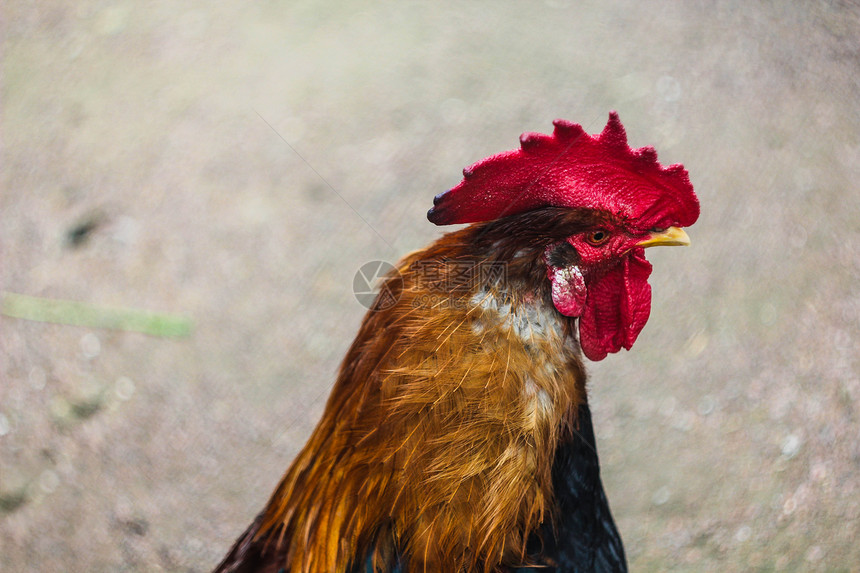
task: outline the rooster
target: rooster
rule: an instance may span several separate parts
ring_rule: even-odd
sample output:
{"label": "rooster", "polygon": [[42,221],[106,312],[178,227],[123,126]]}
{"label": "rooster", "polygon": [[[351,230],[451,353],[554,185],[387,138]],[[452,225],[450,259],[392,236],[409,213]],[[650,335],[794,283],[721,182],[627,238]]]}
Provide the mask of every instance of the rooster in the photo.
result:
{"label": "rooster", "polygon": [[577,124],[557,119],[552,135],[523,133],[520,148],[489,157],[465,169],[462,183],[436,197],[427,218],[437,225],[473,223],[404,258],[387,278],[345,358],[319,424],[262,511],[217,568],[218,572],[352,573],[571,572],[626,571],[625,553],[602,486],[586,390],[586,374],[581,354],[595,362],[634,343],[650,315],[650,265],[643,255],[646,246],[690,244],[684,229],[698,219],[699,204],[683,165],[661,166],[652,147],[631,149],[618,115],[612,112],[602,133],[590,136]]}

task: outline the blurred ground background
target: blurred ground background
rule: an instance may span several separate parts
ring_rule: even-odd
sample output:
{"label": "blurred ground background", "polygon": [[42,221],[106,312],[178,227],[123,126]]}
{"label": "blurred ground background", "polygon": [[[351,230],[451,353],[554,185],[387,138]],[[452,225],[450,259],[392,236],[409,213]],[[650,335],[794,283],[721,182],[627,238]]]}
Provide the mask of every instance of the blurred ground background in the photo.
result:
{"label": "blurred ground background", "polygon": [[2,193],[0,197],[0,290],[181,314],[193,319],[193,335],[179,339],[0,318],[0,571],[204,571],[213,567],[266,500],[321,413],[335,370],[365,311],[352,294],[353,275],[364,262],[395,259],[441,235],[424,217],[433,195],[458,183],[462,166],[515,145],[521,131],[551,131],[551,119],[565,117],[599,133],[611,108],[619,111],[633,146],[655,145],[663,163],[684,162],[702,202],[702,218],[691,230],[692,248],[649,251],[654,267],[652,317],[634,349],[591,366],[591,392],[606,484],[633,571],[860,571],[860,358],[860,9],[856,2],[489,2],[300,1],[143,2],[12,0],[2,7]]}

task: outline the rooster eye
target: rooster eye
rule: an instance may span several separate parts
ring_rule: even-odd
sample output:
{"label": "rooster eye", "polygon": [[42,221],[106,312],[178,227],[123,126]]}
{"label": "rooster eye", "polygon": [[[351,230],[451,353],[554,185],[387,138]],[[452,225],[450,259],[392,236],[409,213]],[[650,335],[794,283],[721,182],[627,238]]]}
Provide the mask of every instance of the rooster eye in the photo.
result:
{"label": "rooster eye", "polygon": [[596,230],[587,235],[586,238],[587,242],[594,246],[598,246],[606,242],[610,236],[608,232],[604,230]]}

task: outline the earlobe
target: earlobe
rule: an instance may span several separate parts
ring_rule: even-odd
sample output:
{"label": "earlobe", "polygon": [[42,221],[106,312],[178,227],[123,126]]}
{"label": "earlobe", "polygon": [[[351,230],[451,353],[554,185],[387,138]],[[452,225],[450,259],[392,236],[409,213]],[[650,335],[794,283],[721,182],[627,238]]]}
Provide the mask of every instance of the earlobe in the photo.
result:
{"label": "earlobe", "polygon": [[578,266],[572,265],[565,267],[548,266],[548,277],[552,283],[551,294],[554,305],[561,314],[572,317],[578,317],[584,312],[587,292],[584,278]]}

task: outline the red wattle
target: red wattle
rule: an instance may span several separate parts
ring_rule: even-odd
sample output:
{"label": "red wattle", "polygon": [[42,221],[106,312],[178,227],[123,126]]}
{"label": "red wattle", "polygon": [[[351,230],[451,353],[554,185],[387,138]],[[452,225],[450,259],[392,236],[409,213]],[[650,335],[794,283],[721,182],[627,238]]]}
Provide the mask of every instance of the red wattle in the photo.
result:
{"label": "red wattle", "polygon": [[651,289],[647,281],[653,266],[644,258],[644,249],[638,247],[624,257],[620,263],[599,277],[589,277],[587,298],[584,311],[579,321],[580,343],[584,353],[591,361],[598,361],[623,348],[630,349],[647,321],[650,313]]}

